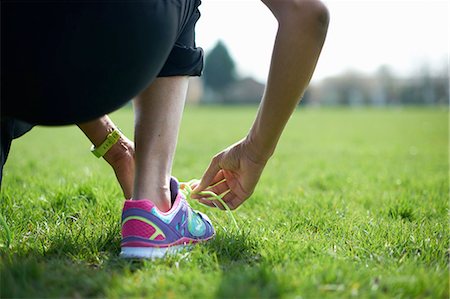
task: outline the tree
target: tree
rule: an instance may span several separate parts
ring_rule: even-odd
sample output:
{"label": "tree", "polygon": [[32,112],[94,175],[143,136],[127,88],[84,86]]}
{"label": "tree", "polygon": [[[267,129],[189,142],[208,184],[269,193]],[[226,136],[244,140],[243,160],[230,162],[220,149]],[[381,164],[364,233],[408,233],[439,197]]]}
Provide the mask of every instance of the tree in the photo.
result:
{"label": "tree", "polygon": [[222,91],[236,80],[235,67],[235,63],[231,57],[226,47],[222,41],[219,41],[214,48],[210,51],[206,57],[205,61],[204,80],[206,86],[216,91]]}
{"label": "tree", "polygon": [[396,104],[400,104],[399,91],[399,80],[394,74],[391,68],[387,65],[381,65],[376,72],[374,76],[375,85],[372,94],[372,104],[377,105]]}

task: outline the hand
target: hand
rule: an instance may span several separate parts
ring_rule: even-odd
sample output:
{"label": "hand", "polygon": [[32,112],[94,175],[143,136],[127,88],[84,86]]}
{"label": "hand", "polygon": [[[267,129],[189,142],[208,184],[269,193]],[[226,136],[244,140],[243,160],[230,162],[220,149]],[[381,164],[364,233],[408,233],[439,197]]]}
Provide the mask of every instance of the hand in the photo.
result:
{"label": "hand", "polygon": [[198,193],[202,191],[211,191],[219,195],[227,191],[226,195],[221,199],[227,204],[230,209],[235,209],[251,196],[266,164],[267,160],[258,160],[256,153],[252,148],[248,141],[245,139],[231,146],[214,156],[208,168],[205,172],[200,182],[194,189],[194,197],[204,204],[212,207],[216,206],[222,209],[225,208],[217,201],[206,200]]}

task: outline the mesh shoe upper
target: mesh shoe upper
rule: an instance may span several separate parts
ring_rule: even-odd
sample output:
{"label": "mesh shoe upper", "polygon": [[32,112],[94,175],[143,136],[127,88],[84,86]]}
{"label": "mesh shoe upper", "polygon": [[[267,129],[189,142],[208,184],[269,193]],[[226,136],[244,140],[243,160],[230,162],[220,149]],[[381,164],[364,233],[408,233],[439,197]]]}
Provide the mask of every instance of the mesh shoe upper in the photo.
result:
{"label": "mesh shoe upper", "polygon": [[205,214],[192,210],[181,192],[178,192],[178,183],[173,179],[171,183],[171,188],[172,194],[176,194],[174,202],[171,209],[167,212],[162,212],[149,200],[126,200],[124,206],[122,214],[122,247],[166,247],[199,242],[208,240],[214,236],[214,230],[211,222]]}

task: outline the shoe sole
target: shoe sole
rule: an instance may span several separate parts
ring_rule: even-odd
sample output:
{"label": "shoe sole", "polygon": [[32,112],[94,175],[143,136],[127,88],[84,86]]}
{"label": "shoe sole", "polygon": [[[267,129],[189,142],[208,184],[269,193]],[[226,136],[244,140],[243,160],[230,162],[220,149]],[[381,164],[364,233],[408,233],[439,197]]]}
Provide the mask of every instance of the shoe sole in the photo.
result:
{"label": "shoe sole", "polygon": [[174,246],[162,248],[152,247],[122,247],[121,254],[120,252],[120,257],[126,259],[154,259],[163,258],[167,255],[172,255],[184,250],[191,248],[191,245],[178,245]]}

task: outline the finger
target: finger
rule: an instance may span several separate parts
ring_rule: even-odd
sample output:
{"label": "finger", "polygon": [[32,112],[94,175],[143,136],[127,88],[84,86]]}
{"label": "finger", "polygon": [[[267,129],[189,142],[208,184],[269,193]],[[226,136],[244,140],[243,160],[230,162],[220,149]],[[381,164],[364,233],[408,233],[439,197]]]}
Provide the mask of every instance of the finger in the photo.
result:
{"label": "finger", "polygon": [[[216,207],[222,210],[226,210],[227,209],[220,201],[212,199],[211,197],[204,197],[202,198],[198,198],[197,200],[201,203],[208,206],[212,207]],[[228,208],[228,205],[227,206]]]}
{"label": "finger", "polygon": [[240,201],[245,201],[253,192],[253,190],[245,190],[242,186],[239,180],[235,179],[234,178],[234,174],[231,172],[226,170],[222,170],[224,174],[224,176],[227,181],[229,187]]}
{"label": "finger", "polygon": [[227,205],[230,209],[230,210],[234,210],[240,206],[245,200],[240,197],[233,192],[228,192],[230,193],[225,194],[222,199]]}
{"label": "finger", "polygon": [[215,184],[219,183],[225,179],[224,174],[222,169],[220,169],[217,173],[213,180],[212,181],[210,185],[210,186],[214,186]]}
{"label": "finger", "polygon": [[217,155],[212,159],[210,164],[205,172],[202,177],[200,182],[197,187],[193,190],[194,192],[195,193],[201,191],[205,189],[209,186],[216,176],[217,174],[220,170],[221,169],[219,165],[220,159],[221,156]]}
{"label": "finger", "polygon": [[200,199],[208,196],[198,194],[204,191],[211,191],[216,193],[216,194],[220,194],[222,192],[226,191],[225,187],[220,187],[219,191],[220,190],[224,190],[219,193],[216,192],[218,191],[213,190],[214,187],[219,184],[222,184],[224,179],[223,171],[219,170],[215,177],[210,184],[210,185],[203,190],[197,189],[200,183],[196,183],[191,186],[193,190],[192,194],[191,192],[191,197],[194,199]]}
{"label": "finger", "polygon": [[[200,198],[199,201],[209,206],[214,206],[222,210],[231,210],[238,206],[240,201],[238,198],[236,202],[236,196],[232,194],[231,190],[227,190],[227,191],[221,194],[221,201],[212,199],[211,198]],[[233,205],[230,206],[230,203],[233,203]],[[238,204],[234,204],[235,202]]]}
{"label": "finger", "polygon": [[219,195],[227,191],[228,190],[230,190],[230,188],[227,182],[228,181],[222,180],[224,181],[219,181],[219,183],[216,183],[216,184],[205,189],[205,191],[210,191],[218,195]]}
{"label": "finger", "polygon": [[220,202],[216,200],[204,199],[201,198],[197,200],[202,204],[213,208],[217,208],[221,210],[226,210],[225,206],[223,206]]}
{"label": "finger", "polygon": [[217,195],[221,195],[227,192],[231,191],[226,181],[221,181],[221,182],[215,185],[207,187],[206,189],[202,191],[198,191],[197,193],[191,193],[191,198],[196,199],[212,199],[213,195],[209,194],[209,192],[211,192]]}
{"label": "finger", "polygon": [[[210,188],[214,186],[218,183],[220,183],[225,179],[224,176],[223,171],[222,169],[218,171],[218,172],[207,188],[204,189],[209,190],[210,190]],[[200,181],[197,182],[192,184],[191,186],[194,191],[199,185],[199,183]],[[194,192],[196,192],[195,190]]]}
{"label": "finger", "polygon": [[197,199],[199,203],[200,203],[206,206],[214,208],[217,206],[210,200],[207,200],[203,199],[199,198],[201,199]]}
{"label": "finger", "polygon": [[230,210],[234,210],[238,208],[243,202],[244,201],[237,197],[234,198],[230,201],[227,203],[230,209]]}

